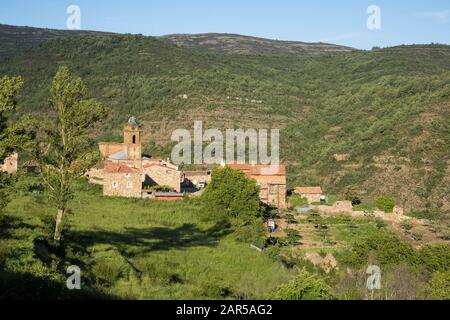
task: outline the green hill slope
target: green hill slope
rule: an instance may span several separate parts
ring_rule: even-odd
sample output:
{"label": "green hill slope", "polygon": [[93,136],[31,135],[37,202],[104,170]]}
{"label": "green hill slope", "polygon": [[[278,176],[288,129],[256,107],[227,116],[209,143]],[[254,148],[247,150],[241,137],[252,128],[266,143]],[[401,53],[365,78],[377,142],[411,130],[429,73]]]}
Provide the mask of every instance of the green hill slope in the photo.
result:
{"label": "green hill slope", "polygon": [[0,59],[3,59],[13,57],[33,47],[34,46],[51,39],[64,37],[68,37],[76,35],[88,35],[86,34],[95,35],[106,34],[106,33],[91,31],[79,31],[61,30],[38,28],[29,27],[23,26],[23,27],[0,24]]}
{"label": "green hill slope", "polygon": [[[394,196],[400,204],[409,209],[448,211],[450,201],[448,193],[449,179],[450,47],[437,45],[401,47],[365,52],[282,58],[268,55],[225,55],[195,51],[176,46],[167,40],[148,37],[124,35],[89,35],[55,39],[42,43],[0,65],[0,74],[23,75],[27,81],[20,100],[19,114],[31,113],[38,117],[47,114],[48,89],[53,75],[60,64],[66,64],[77,74],[85,79],[93,95],[110,107],[109,120],[95,131],[99,139],[119,139],[123,122],[131,115],[137,115],[143,123],[147,141],[170,147],[170,135],[174,128],[192,128],[194,120],[204,120],[205,127],[282,128],[282,158],[288,163],[290,187],[301,184],[321,184],[327,192],[342,194],[349,187],[355,187],[367,198],[386,195]],[[348,154],[348,161],[336,162],[333,154]]]}

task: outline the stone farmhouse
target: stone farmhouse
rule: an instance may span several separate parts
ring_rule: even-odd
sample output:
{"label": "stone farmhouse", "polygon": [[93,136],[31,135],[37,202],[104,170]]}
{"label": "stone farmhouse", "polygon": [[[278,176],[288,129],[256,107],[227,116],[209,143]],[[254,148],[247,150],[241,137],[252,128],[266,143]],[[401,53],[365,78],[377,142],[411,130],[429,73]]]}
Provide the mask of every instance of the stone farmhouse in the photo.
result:
{"label": "stone farmhouse", "polygon": [[123,164],[112,164],[104,169],[104,177],[103,194],[106,196],[114,196],[121,197],[140,198],[142,195],[142,173],[139,169],[131,167],[127,165]]}
{"label": "stone farmhouse", "polygon": [[307,199],[309,203],[320,202],[321,198],[323,194],[321,187],[297,187],[293,192]]}
{"label": "stone farmhouse", "polygon": [[287,181],[286,176],[286,169],[285,165],[278,165],[276,172],[270,172],[273,170],[265,170],[267,169],[271,169],[270,165],[235,164],[228,164],[225,165],[233,169],[242,171],[248,178],[255,180],[260,188],[260,198],[262,202],[268,205],[283,209],[287,208],[287,203],[286,198],[287,190],[286,185]]}

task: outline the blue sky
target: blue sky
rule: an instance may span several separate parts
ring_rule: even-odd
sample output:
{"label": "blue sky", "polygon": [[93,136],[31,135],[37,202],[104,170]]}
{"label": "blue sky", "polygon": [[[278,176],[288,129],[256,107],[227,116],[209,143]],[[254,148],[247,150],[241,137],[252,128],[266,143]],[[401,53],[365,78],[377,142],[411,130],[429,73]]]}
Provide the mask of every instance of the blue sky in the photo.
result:
{"label": "blue sky", "polygon": [[[124,33],[138,33],[146,35],[161,35],[175,33],[194,33],[217,32],[235,33],[284,40],[294,40],[311,42],[320,41],[352,46],[357,48],[368,49],[374,46],[389,46],[403,44],[436,42],[450,44],[450,1],[446,0],[321,0],[220,0],[88,0],[1,0],[0,5],[0,23],[18,25],[65,29],[68,16],[66,9],[70,4],[78,5],[81,10],[81,28],[85,30],[94,30]],[[377,5],[381,10],[381,30],[369,30],[365,24],[369,16],[366,11],[370,5]]]}

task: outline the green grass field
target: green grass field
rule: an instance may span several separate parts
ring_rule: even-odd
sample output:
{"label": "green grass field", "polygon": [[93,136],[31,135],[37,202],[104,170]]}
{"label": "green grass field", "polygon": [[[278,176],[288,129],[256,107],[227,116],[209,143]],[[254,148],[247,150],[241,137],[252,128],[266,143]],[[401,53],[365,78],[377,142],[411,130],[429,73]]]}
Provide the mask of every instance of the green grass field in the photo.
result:
{"label": "green grass field", "polygon": [[[375,219],[365,218],[306,216],[280,220],[290,229],[296,229],[301,236],[296,246],[269,245],[263,254],[251,248],[249,243],[237,241],[237,233],[228,223],[210,215],[201,204],[200,199],[188,199],[178,202],[154,202],[147,200],[102,197],[100,187],[88,186],[85,182],[78,184],[75,200],[71,203],[71,212],[66,216],[62,245],[57,249],[47,241],[52,238],[55,210],[47,202],[42,193],[25,192],[20,179],[0,220],[0,299],[154,299],[173,300],[196,299],[271,299],[276,288],[297,276],[299,269],[306,267],[311,273],[323,276],[332,287],[335,299],[364,299],[365,269],[369,260],[379,263],[390,278],[377,298],[382,299],[388,294],[397,299],[427,299],[434,296],[429,286],[437,271],[448,272],[450,258],[448,245],[426,247],[416,250],[396,237]],[[328,274],[305,258],[305,253],[334,254],[339,267]],[[67,266],[78,265],[82,272],[82,290],[68,290],[66,286]],[[438,298],[448,297],[448,290],[444,289],[445,295]],[[346,267],[351,267],[353,271],[349,275]],[[402,278],[406,274],[409,278]]]}
{"label": "green grass field", "polygon": [[[53,228],[53,209],[39,196],[18,193],[14,195],[5,212],[1,234],[0,261],[13,279],[27,282],[27,288],[38,292],[22,292],[20,286],[13,288],[19,296],[24,294],[34,297],[47,296],[77,297],[76,293],[65,291],[65,271],[68,265],[76,264],[81,268],[84,288],[92,296],[137,299],[194,299],[241,298],[263,299],[276,287],[290,279],[294,274],[266,256],[250,248],[249,244],[237,242],[226,224],[208,219],[199,209],[198,203],[192,200],[177,202],[155,202],[131,199],[115,199],[102,197],[99,188],[88,190],[79,190],[72,204],[72,211],[66,218],[63,248],[56,252],[43,245],[41,239],[48,238]],[[46,282],[44,287],[38,284],[34,287],[28,282],[31,275],[36,283]],[[0,287],[8,285],[8,279],[3,278]]]}

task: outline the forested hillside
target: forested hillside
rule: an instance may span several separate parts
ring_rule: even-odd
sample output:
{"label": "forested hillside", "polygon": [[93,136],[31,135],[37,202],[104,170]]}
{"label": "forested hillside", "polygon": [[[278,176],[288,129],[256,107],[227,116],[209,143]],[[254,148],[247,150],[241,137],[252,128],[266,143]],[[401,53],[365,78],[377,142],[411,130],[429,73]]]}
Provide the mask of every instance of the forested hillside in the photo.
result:
{"label": "forested hillside", "polygon": [[354,50],[353,48],[325,43],[311,43],[288,41],[273,40],[255,37],[245,36],[233,34],[208,33],[206,34],[176,34],[164,36],[167,39],[180,46],[203,51],[207,51],[219,53],[234,54],[241,54],[281,55],[318,55],[328,53],[350,52]]}
{"label": "forested hillside", "polygon": [[[19,101],[19,114],[31,113],[37,117],[47,116],[50,82],[59,65],[66,65],[85,80],[93,96],[104,102],[109,108],[109,118],[95,133],[99,140],[120,140],[121,126],[129,116],[136,115],[144,125],[146,149],[165,157],[170,149],[170,135],[174,128],[192,128],[194,120],[203,120],[206,127],[282,128],[282,155],[288,166],[290,186],[320,183],[328,193],[344,195],[351,187],[366,198],[384,195],[392,196],[405,208],[419,212],[445,212],[449,210],[450,90],[450,47],[437,45],[400,47],[364,52],[360,51],[313,56],[249,55],[225,55],[196,51],[174,45],[167,40],[149,37],[126,35],[80,35],[45,41],[0,64],[0,75],[22,75],[26,82]],[[334,159],[335,154],[348,154],[348,160],[339,162]]]}

